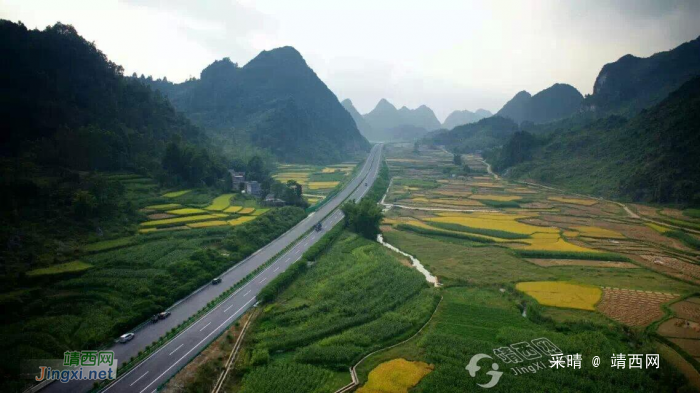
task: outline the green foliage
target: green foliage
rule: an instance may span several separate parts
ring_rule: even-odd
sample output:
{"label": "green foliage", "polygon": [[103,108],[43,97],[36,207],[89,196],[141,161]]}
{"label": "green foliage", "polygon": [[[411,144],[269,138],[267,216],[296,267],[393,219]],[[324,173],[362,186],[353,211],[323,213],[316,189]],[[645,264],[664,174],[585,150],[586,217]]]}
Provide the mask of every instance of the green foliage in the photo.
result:
{"label": "green foliage", "polygon": [[[697,158],[700,154],[700,135],[696,132],[700,117],[700,76],[684,84],[659,104],[642,112],[628,121],[618,117],[610,117],[554,133],[539,143],[525,143],[521,140],[508,142],[498,157],[489,159],[501,170],[509,169],[509,176],[529,179],[565,187],[580,193],[659,203],[700,204],[700,173],[697,169]],[[554,125],[548,125],[552,131],[558,128]],[[522,146],[523,154],[516,154]],[[520,163],[516,163],[520,159],[526,159]]]}
{"label": "green foliage", "polygon": [[359,204],[352,200],[345,203],[341,208],[345,216],[345,221],[350,229],[368,239],[375,239],[380,232],[379,226],[383,216],[381,207],[377,205],[376,201],[368,199],[362,199]]}
{"label": "green foliage", "polygon": [[518,131],[518,125],[510,119],[498,116],[495,116],[483,119],[476,123],[467,124],[456,127],[448,131],[441,131],[430,134],[424,138],[424,142],[436,145],[442,145],[447,146],[449,150],[455,153],[469,153],[486,149],[501,145],[506,141],[509,136]]}
{"label": "green foliage", "polygon": [[457,166],[462,166],[462,161],[461,154],[453,154],[453,164]]}
{"label": "green foliage", "polygon": [[685,245],[696,250],[700,250],[700,239],[684,231],[680,230],[672,230],[664,233],[664,235],[670,237],[675,238],[682,241]]}
{"label": "green foliage", "polygon": [[700,209],[685,209],[683,212],[683,214],[689,217],[694,218],[700,218]]}
{"label": "green foliage", "polygon": [[297,393],[319,393],[331,391],[325,385],[333,376],[333,372],[310,365],[295,363],[277,363],[264,367],[255,369],[243,377],[243,384],[242,393],[263,393],[267,392],[272,393],[280,392]]}
{"label": "green foliage", "polygon": [[578,90],[570,85],[557,83],[550,87],[541,91],[533,96],[525,91],[518,92],[515,97],[505,104],[503,108],[496,115],[512,119],[519,124],[524,122],[537,123],[543,123],[567,117],[579,111],[582,102],[584,98]]}
{"label": "green foliage", "polygon": [[221,136],[221,140],[230,139],[247,141],[255,147],[268,150],[284,162],[336,163],[341,162],[369,149],[369,144],[360,134],[350,115],[340,104],[335,96],[315,74],[296,50],[289,46],[268,51],[264,51],[244,66],[240,67],[226,58],[216,61],[202,71],[201,78],[175,84],[162,80],[142,77],[137,80],[157,89],[170,98],[174,106],[183,112],[195,123]]}
{"label": "green foliage", "polygon": [[630,259],[622,255],[613,253],[597,252],[583,252],[561,251],[531,250],[513,250],[517,255],[524,258],[562,259],[598,260],[601,261],[611,261],[630,262]]}

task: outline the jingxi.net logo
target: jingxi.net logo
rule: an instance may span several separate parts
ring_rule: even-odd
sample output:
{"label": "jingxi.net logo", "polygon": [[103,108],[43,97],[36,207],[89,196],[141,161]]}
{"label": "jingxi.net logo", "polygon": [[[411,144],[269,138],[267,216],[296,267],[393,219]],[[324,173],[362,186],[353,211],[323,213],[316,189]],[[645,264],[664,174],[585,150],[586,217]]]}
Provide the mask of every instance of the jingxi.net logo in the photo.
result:
{"label": "jingxi.net logo", "polygon": [[[491,376],[491,380],[487,383],[483,384],[476,384],[483,388],[489,388],[493,387],[498,383],[503,372],[498,371],[499,367],[498,363],[492,362],[491,366],[492,370],[485,373]],[[487,358],[492,360],[492,357],[488,355],[484,354],[475,354],[470,360],[466,368],[466,369],[471,377],[476,377],[476,372],[482,368],[478,364],[479,360]]]}

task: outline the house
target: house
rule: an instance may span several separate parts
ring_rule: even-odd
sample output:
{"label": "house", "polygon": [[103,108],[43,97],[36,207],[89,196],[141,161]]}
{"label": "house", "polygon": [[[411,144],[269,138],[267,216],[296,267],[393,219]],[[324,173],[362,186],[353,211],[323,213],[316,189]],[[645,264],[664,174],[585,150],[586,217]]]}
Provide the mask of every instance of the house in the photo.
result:
{"label": "house", "polygon": [[266,196],[264,200],[264,204],[267,206],[283,206],[285,205],[285,201],[281,199],[275,197],[275,195],[270,193]]}
{"label": "house", "polygon": [[259,182],[255,181],[246,181],[245,184],[245,193],[256,197],[260,197],[261,195],[261,187]]}
{"label": "house", "polygon": [[237,172],[233,169],[229,169],[228,171],[229,171],[231,177],[232,185],[232,190],[235,191],[240,191],[241,189],[241,185],[245,183],[245,172]]}

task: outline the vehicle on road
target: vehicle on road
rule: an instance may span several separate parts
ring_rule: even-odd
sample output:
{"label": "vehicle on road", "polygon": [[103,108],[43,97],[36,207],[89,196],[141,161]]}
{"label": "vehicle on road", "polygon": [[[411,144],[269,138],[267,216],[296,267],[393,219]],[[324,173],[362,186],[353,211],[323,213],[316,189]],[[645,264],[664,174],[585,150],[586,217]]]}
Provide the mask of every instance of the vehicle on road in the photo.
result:
{"label": "vehicle on road", "polygon": [[366,188],[368,185],[369,184],[365,182],[364,186],[365,185]]}
{"label": "vehicle on road", "polygon": [[322,223],[320,222],[314,226],[314,228],[316,232],[320,232],[322,229]]}
{"label": "vehicle on road", "polygon": [[169,311],[166,311],[153,315],[152,320],[151,318],[152,323],[156,323],[161,320],[165,319],[170,316],[171,313]]}
{"label": "vehicle on road", "polygon": [[222,282],[222,279],[220,278],[216,278],[212,280],[212,285],[216,285]]}
{"label": "vehicle on road", "polygon": [[127,343],[127,342],[132,340],[135,336],[135,334],[130,332],[130,333],[123,334],[119,339],[118,341],[121,343]]}

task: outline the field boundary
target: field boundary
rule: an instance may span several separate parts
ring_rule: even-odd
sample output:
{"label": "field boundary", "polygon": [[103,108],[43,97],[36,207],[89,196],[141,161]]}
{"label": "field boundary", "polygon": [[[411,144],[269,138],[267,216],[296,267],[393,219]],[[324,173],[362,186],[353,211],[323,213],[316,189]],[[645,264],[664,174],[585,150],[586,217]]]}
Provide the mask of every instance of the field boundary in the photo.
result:
{"label": "field boundary", "polygon": [[212,393],[219,393],[223,386],[227,376],[233,365],[236,359],[238,353],[242,345],[243,340],[248,328],[253,320],[257,317],[259,313],[259,309],[255,309],[253,313],[248,319],[243,327],[236,341],[229,357],[227,361],[224,369],[217,380],[216,384],[212,390]]}
{"label": "field boundary", "polygon": [[359,386],[359,380],[357,376],[356,369],[361,363],[369,357],[379,352],[393,348],[403,344],[413,339],[425,329],[432,320],[440,305],[443,299],[443,296],[441,296],[439,301],[430,317],[422,327],[414,334],[408,338],[400,342],[387,347],[381,348],[370,353],[366,355],[359,361],[353,366],[349,370],[351,375],[352,381],[350,384],[346,385],[335,391],[335,393],[344,393],[349,392],[353,390]]}

